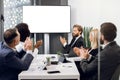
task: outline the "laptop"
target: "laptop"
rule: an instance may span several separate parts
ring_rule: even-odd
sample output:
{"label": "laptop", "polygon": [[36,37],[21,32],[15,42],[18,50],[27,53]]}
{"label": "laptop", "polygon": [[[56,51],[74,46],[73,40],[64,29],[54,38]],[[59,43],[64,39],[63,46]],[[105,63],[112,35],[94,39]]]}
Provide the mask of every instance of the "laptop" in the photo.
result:
{"label": "laptop", "polygon": [[59,57],[58,61],[51,61],[51,64],[57,65],[59,62],[64,63],[72,62],[67,60],[65,55],[62,53],[60,53],[60,57]]}
{"label": "laptop", "polygon": [[67,60],[65,55],[62,53],[61,53],[59,58],[58,61],[59,62],[65,63],[72,62]]}

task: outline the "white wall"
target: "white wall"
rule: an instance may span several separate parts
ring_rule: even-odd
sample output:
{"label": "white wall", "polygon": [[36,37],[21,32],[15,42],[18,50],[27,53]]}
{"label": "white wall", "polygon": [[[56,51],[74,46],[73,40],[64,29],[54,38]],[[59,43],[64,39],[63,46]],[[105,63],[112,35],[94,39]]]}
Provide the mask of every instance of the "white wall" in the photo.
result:
{"label": "white wall", "polygon": [[[104,22],[112,22],[117,26],[118,32],[120,32],[120,27],[119,29],[120,25],[120,0],[68,0],[68,5],[72,6],[71,7],[71,29],[74,24],[79,24],[83,26],[87,26],[98,27],[99,29],[100,24],[102,24]],[[119,33],[117,37],[116,39],[119,45],[120,45],[120,35]],[[70,38],[71,38],[70,34],[69,37]]]}
{"label": "white wall", "polygon": [[119,35],[120,31],[120,0],[101,0],[102,2],[101,3],[101,7],[100,8],[101,12],[100,17],[101,15],[100,22],[101,23],[107,21],[113,22],[117,27],[118,31],[117,32],[117,36],[116,40],[120,46],[120,33]]}

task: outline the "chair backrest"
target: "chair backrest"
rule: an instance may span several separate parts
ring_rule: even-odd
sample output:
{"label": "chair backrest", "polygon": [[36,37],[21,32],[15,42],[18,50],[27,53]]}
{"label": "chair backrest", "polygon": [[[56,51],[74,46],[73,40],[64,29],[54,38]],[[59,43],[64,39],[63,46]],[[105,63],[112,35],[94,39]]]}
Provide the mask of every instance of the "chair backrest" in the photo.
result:
{"label": "chair backrest", "polygon": [[119,65],[115,71],[111,79],[112,80],[120,80],[120,63]]}

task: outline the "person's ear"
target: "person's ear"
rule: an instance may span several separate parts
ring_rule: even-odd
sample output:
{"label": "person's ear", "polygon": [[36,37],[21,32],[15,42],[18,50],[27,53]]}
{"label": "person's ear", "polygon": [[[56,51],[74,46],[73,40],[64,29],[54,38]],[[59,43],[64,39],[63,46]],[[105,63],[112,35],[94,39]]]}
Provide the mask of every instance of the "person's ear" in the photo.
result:
{"label": "person's ear", "polygon": [[12,43],[15,45],[16,44],[16,40],[14,39]]}
{"label": "person's ear", "polygon": [[80,30],[79,32],[80,36],[82,32]]}
{"label": "person's ear", "polygon": [[18,40],[16,39],[12,40],[14,41],[14,45],[17,45],[18,44]]}

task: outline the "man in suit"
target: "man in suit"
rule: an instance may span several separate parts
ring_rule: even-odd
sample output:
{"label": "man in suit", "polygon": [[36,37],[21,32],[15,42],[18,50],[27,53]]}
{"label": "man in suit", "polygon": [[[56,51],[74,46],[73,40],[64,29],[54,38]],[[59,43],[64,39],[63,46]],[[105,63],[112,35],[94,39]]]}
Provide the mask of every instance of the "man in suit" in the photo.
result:
{"label": "man in suit", "polygon": [[112,76],[114,73],[116,69],[120,63],[120,49],[119,45],[113,40],[116,38],[117,34],[117,29],[115,25],[111,23],[103,23],[101,26],[101,31],[100,29],[101,33],[101,43],[104,43],[104,49],[105,50],[101,51],[100,56],[100,80],[109,80],[113,77]]}
{"label": "man in suit", "polygon": [[[83,41],[82,32],[83,32],[82,26],[78,25],[77,24],[73,26],[72,36],[74,37],[72,39],[71,41],[70,44],[67,44],[67,42],[66,39],[60,36],[60,41],[62,44],[64,49],[64,52],[67,53],[71,54],[71,56],[77,56],[76,54],[72,52],[72,51],[74,47],[77,47],[80,48],[81,46],[84,46],[84,41]],[[72,52],[72,54],[70,52]],[[69,55],[70,56],[70,55]]]}
{"label": "man in suit", "polygon": [[[81,80],[111,80],[112,76],[114,73],[116,69],[120,63],[120,48],[114,40],[116,38],[117,34],[117,30],[116,26],[112,23],[108,22],[104,23],[101,26],[100,32],[101,32],[100,40],[101,44],[104,44],[104,48],[103,49],[98,56],[94,57],[89,55],[88,50],[80,49],[80,54],[81,60],[80,65],[82,73],[81,71],[82,74],[83,72],[83,77],[82,75]],[[87,59],[89,58],[93,60],[89,63],[88,63]],[[99,66],[97,65],[100,64]],[[100,69],[99,71],[97,70]]]}
{"label": "man in suit", "polygon": [[[15,46],[19,43],[20,39],[20,35],[18,31],[15,29],[9,29],[5,31],[4,34],[4,41],[6,42],[0,42],[0,80],[18,80],[18,75],[21,71],[26,70],[28,69],[33,59],[32,52],[32,42],[28,39],[25,41],[24,50],[27,50],[25,51],[16,52]],[[22,55],[23,54],[25,55]]]}

